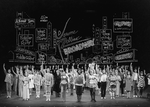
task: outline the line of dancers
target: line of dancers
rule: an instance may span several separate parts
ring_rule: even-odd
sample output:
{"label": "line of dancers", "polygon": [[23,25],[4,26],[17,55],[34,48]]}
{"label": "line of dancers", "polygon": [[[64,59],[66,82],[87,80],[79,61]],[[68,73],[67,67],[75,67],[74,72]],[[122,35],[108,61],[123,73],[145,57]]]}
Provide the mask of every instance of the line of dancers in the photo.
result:
{"label": "line of dancers", "polygon": [[33,66],[25,65],[27,66],[18,66],[12,67],[6,71],[5,64],[3,64],[4,73],[6,74],[5,80],[6,84],[7,98],[11,98],[12,86],[13,86],[16,95],[20,97],[24,100],[29,100],[33,93],[33,89],[35,89],[36,93],[36,98],[40,98],[41,92],[41,87],[44,91],[44,96],[46,97],[46,101],[51,101],[51,96],[54,90],[56,98],[57,97],[61,97],[65,102],[66,100],[66,92],[70,92],[70,95],[73,96],[74,94],[74,89],[76,90],[77,100],[77,102],[81,102],[83,92],[86,87],[90,92],[91,100],[91,102],[96,102],[95,95],[96,97],[96,91],[98,91],[98,95],[100,95],[101,99],[106,99],[106,92],[108,91],[111,99],[115,99],[117,97],[122,96],[126,93],[127,98],[131,98],[130,94],[133,89],[133,97],[142,97],[143,92],[144,88],[146,85],[146,79],[148,79],[148,84],[150,87],[150,75],[146,74],[145,70],[143,71],[140,70],[140,67],[136,68],[136,66],[133,70],[133,66],[131,62],[129,66],[129,67],[123,65],[114,67],[111,65],[107,65],[102,67],[94,62],[89,63],[91,64],[86,64],[80,68],[79,64],[75,69],[75,64],[72,64],[71,68],[69,70],[69,66],[68,64],[65,70],[64,66],[62,66],[55,65],[47,67],[43,62],[38,69]]}

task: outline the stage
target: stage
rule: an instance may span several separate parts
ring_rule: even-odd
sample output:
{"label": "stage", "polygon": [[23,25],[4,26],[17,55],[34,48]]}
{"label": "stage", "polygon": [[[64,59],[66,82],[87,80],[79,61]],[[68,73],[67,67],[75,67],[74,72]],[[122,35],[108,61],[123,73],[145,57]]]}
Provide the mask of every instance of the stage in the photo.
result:
{"label": "stage", "polygon": [[51,101],[46,101],[46,99],[43,95],[43,93],[41,93],[41,95],[39,99],[36,99],[35,96],[35,92],[33,92],[33,96],[32,94],[29,101],[23,101],[22,99],[15,95],[11,96],[13,97],[9,99],[6,98],[6,94],[1,94],[0,99],[0,107],[83,107],[81,106],[90,107],[149,107],[150,103],[150,99],[147,99],[147,91],[149,90],[145,90],[144,95],[143,93],[143,98],[132,98],[128,99],[127,100],[126,95],[123,97],[116,97],[116,99],[110,99],[110,96],[108,92],[107,91],[106,99],[101,99],[99,94],[96,95],[96,101],[98,102],[90,102],[90,94],[88,90],[85,90],[82,97],[82,102],[78,103],[76,99],[76,94],[75,94],[72,96],[71,97],[69,93],[67,93],[67,97],[66,102],[63,102],[61,98],[56,98],[55,95],[52,95],[51,97]]}

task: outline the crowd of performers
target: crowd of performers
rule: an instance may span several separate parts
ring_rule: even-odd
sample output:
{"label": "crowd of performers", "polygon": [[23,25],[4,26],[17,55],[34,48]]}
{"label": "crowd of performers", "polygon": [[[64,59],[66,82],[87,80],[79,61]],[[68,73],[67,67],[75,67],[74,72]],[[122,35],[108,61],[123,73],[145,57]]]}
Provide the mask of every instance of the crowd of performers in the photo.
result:
{"label": "crowd of performers", "polygon": [[[60,65],[46,66],[42,63],[38,69],[34,67],[36,66],[16,66],[9,68],[11,69],[6,70],[5,65],[4,63],[3,65],[4,71],[6,75],[5,80],[6,84],[7,98],[11,98],[12,87],[13,88],[15,92],[15,94],[22,98],[24,100],[29,100],[30,98],[33,94],[33,89],[35,89],[36,93],[36,98],[40,98],[41,94],[41,91],[44,90],[44,96],[46,97],[46,101],[51,101],[51,96],[55,91],[55,96],[57,97],[61,97],[65,102],[66,100],[66,92],[69,92],[72,97],[74,94],[74,90],[76,90],[77,100],[79,103],[81,100],[83,92],[84,94],[84,89],[86,88],[90,91],[91,101],[92,102],[96,102],[95,95],[96,97],[96,91],[98,91],[98,95],[102,98],[100,99],[106,99],[106,91],[108,91],[111,99],[115,99],[116,97],[123,96],[126,94],[127,98],[131,98],[130,94],[133,90],[133,97],[142,97],[143,91],[146,85],[150,86],[150,75],[146,74],[145,70],[141,72],[140,67],[136,67],[133,70],[133,66],[131,62],[129,66],[123,66],[125,65],[118,66],[118,64],[114,67],[111,65],[106,65],[102,67],[94,62],[92,62],[92,63],[81,66],[77,65],[76,68],[74,64],[73,63],[69,69],[68,64],[65,70],[63,65],[59,66]],[[147,80],[148,82],[145,81]]]}

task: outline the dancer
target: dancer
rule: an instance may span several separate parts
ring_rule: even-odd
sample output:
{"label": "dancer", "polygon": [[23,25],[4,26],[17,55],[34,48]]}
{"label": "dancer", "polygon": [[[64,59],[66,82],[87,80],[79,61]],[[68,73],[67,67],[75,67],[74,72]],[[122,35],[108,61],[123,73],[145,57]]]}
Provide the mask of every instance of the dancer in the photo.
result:
{"label": "dancer", "polygon": [[68,82],[68,78],[66,74],[66,73],[63,68],[59,70],[61,70],[61,84],[60,82],[61,90],[61,96],[63,99],[63,101],[66,101],[66,93]]}
{"label": "dancer", "polygon": [[[139,92],[139,97],[142,97],[143,92],[145,85],[145,78],[142,71],[139,73],[138,82],[138,87],[137,85]],[[139,70],[141,68],[138,68],[138,72]]]}
{"label": "dancer", "polygon": [[128,71],[127,74],[126,78],[125,81],[126,79],[125,85],[125,89],[127,93],[127,98],[128,98],[132,97],[130,96],[131,90],[132,79],[130,71]]}
{"label": "dancer", "polygon": [[45,81],[46,95],[46,101],[51,101],[50,97],[51,99],[51,89],[54,84],[54,80],[53,75],[54,74],[50,73],[50,69],[47,69],[47,73],[45,73]]}
{"label": "dancer", "polygon": [[124,96],[124,92],[125,84],[125,76],[123,68],[123,65],[119,70],[121,79],[120,83],[121,95],[122,96]]}
{"label": "dancer", "polygon": [[100,79],[101,85],[101,99],[106,99],[106,96],[105,98],[106,94],[106,89],[107,79],[107,75],[105,70],[104,68],[103,73]]}
{"label": "dancer", "polygon": [[42,77],[39,71],[35,70],[36,71],[34,77],[33,78],[35,86],[36,92],[36,98],[40,98],[40,87],[42,83]]}
{"label": "dancer", "polygon": [[[30,81],[29,82],[29,87],[30,95],[32,95],[32,90],[34,87],[34,82],[33,78],[34,76],[32,71],[29,71],[29,75],[28,76]],[[33,66],[32,67],[33,69]]]}
{"label": "dancer", "polygon": [[25,74],[23,78],[23,100],[29,100],[30,96],[29,95],[29,82],[28,73],[29,72],[25,71]]}
{"label": "dancer", "polygon": [[60,93],[61,89],[60,86],[61,76],[59,68],[57,71],[56,69],[56,74],[54,76],[54,89],[56,97],[60,97]]}
{"label": "dancer", "polygon": [[14,83],[15,87],[14,85],[15,89],[15,94],[19,96],[19,69],[16,65],[15,69],[16,67],[16,73],[14,70],[12,66],[12,71],[15,75],[15,85]]}
{"label": "dancer", "polygon": [[70,82],[69,81],[70,87],[70,95],[73,96],[73,92],[74,82],[75,81],[74,78],[73,71],[71,69],[69,76],[69,78]]}
{"label": "dancer", "polygon": [[116,96],[119,97],[120,93],[120,84],[121,78],[118,72],[118,70],[115,71],[116,77]]}
{"label": "dancer", "polygon": [[23,73],[23,69],[21,65],[20,67],[19,80],[19,97],[23,97],[23,76],[24,78]]}
{"label": "dancer", "polygon": [[5,65],[4,63],[3,66],[4,72],[6,76],[5,75],[6,88],[7,94],[7,98],[11,98],[12,85],[13,81],[13,76],[10,69],[9,68],[7,73],[5,66]]}
{"label": "dancer", "polygon": [[110,86],[109,84],[110,91],[111,99],[115,99],[115,95],[116,87],[116,77],[114,73],[114,70],[113,70],[110,75],[109,80]]}
{"label": "dancer", "polygon": [[89,64],[89,85],[91,98],[91,102],[94,102],[92,101],[96,102],[95,97],[95,93],[97,85],[98,79],[94,74],[95,72],[94,68],[95,64],[96,63],[91,63],[93,64]]}
{"label": "dancer", "polygon": [[133,97],[137,97],[137,91],[139,90],[137,90],[138,76],[137,69],[135,68],[133,72],[133,67],[131,62],[130,67],[130,69],[132,74],[133,86]]}
{"label": "dancer", "polygon": [[78,73],[76,77],[75,78],[76,94],[77,94],[77,102],[81,102],[82,95],[84,83],[85,83],[84,75],[82,73],[81,69],[78,69],[77,73],[78,71]]}

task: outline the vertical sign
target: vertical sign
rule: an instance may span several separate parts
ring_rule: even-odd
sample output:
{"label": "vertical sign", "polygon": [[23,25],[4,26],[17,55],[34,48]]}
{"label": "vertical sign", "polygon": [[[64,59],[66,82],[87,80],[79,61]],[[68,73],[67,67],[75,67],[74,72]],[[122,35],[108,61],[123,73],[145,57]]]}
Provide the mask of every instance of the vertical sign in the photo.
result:
{"label": "vertical sign", "polygon": [[47,23],[48,35],[48,41],[50,45],[50,47],[53,47],[53,41],[52,28],[52,23],[50,21]]}
{"label": "vertical sign", "polygon": [[57,39],[56,40],[57,34],[57,29],[53,29],[53,45],[55,49],[57,44],[56,42],[58,41],[56,41]]}
{"label": "vertical sign", "polygon": [[94,37],[94,44],[95,44],[92,49],[94,53],[99,54],[101,50],[100,37],[100,28],[96,27],[98,28],[95,28]]}

